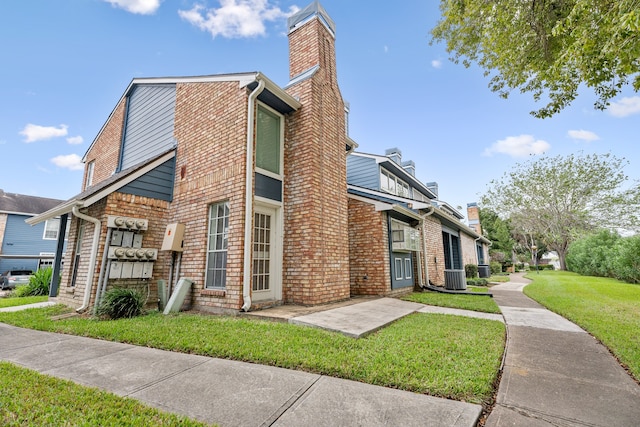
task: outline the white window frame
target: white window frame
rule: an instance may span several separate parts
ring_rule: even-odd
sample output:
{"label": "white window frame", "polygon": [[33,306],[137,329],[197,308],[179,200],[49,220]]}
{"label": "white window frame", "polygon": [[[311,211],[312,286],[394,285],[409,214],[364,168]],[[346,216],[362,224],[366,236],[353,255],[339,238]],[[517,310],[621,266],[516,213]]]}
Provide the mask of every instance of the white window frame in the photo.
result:
{"label": "white window frame", "polygon": [[411,258],[404,258],[405,280],[406,279],[412,279],[412,262]]}
{"label": "white window frame", "polygon": [[[388,193],[407,198],[411,198],[411,188],[409,184],[399,178],[394,174],[386,169],[380,166],[380,189]],[[384,184],[383,180],[388,182]]]}
{"label": "white window frame", "polygon": [[86,176],[85,189],[91,186],[93,182],[95,164],[95,160],[91,160],[87,165],[87,172]]}
{"label": "white window frame", "polygon": [[[230,210],[228,201],[213,203],[209,205],[207,232],[207,241],[206,264],[204,285],[206,289],[226,289],[228,258],[228,244],[229,226]],[[208,276],[215,271],[209,271],[210,254],[220,254],[225,253],[224,264],[218,271],[224,270],[224,276],[223,283],[215,283],[216,275]],[[212,237],[218,235],[222,235],[222,248],[211,248]],[[217,214],[220,206],[226,207],[227,215],[222,217]],[[220,219],[223,219],[223,230],[216,229],[212,230],[212,224],[215,224],[216,228]],[[211,278],[211,284],[208,283]],[[211,216],[215,213],[215,217]]]}
{"label": "white window frame", "polygon": [[[403,262],[403,258],[395,258],[395,279],[398,280],[403,280],[403,271],[402,273],[404,263]],[[400,266],[400,268],[397,267]]]}
{"label": "white window frame", "polygon": [[[279,148],[280,153],[279,160],[279,175],[271,171],[258,167],[256,162],[255,170],[263,175],[271,177],[282,181],[284,174],[284,124],[284,116],[280,113],[262,102],[258,102],[256,112],[256,121],[257,119],[257,109],[262,108],[268,112],[278,117],[280,121],[279,131],[280,135]],[[256,125],[256,133],[255,138],[256,150],[257,152],[258,135],[257,122]],[[254,154],[255,157],[255,151]]]}
{"label": "white window frame", "polygon": [[[42,240],[57,240],[58,238],[60,223],[60,218],[51,218],[53,219],[46,220],[45,223]],[[47,235],[50,233],[56,234],[52,237]]]}

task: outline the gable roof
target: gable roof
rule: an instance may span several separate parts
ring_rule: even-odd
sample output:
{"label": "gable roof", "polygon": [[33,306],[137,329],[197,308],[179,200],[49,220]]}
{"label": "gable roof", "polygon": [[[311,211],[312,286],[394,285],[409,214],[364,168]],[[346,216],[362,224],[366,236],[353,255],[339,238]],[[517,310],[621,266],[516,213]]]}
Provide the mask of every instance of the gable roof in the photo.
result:
{"label": "gable roof", "polygon": [[27,224],[33,225],[72,211],[75,206],[81,208],[90,206],[108,195],[116,191],[157,167],[171,158],[175,157],[175,149],[172,149],[157,156],[121,171],[95,185],[90,187],[85,191],[58,205],[40,214],[26,220]]}
{"label": "gable roof", "polygon": [[193,83],[237,82],[240,87],[246,87],[251,91],[257,86],[259,81],[263,81],[265,84],[264,89],[258,99],[268,104],[284,114],[294,111],[301,107],[301,103],[260,72],[249,72],[247,73],[237,73],[199,76],[165,77],[135,78],[129,84],[93,141],[84,154],[82,161],[86,163],[86,157],[107,126],[118,107],[131,93],[136,86],[145,85],[159,85]]}
{"label": "gable roof", "polygon": [[37,215],[50,209],[64,201],[62,200],[10,193],[6,193],[0,189],[0,212],[5,213],[33,215]]}

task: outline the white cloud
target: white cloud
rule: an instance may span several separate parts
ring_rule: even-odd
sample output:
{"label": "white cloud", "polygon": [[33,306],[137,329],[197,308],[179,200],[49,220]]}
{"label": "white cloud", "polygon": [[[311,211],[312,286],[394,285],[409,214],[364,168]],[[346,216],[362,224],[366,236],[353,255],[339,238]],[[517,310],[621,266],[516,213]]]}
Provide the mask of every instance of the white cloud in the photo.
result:
{"label": "white cloud", "polygon": [[636,96],[632,97],[627,97],[623,98],[616,102],[612,102],[608,108],[608,112],[615,117],[627,117],[627,116],[640,113],[640,96]]}
{"label": "white cloud", "polygon": [[598,135],[593,132],[585,130],[569,130],[568,132],[568,136],[573,139],[578,140],[589,142],[598,140],[600,139]]}
{"label": "white cloud", "polygon": [[82,170],[84,167],[81,157],[75,154],[70,154],[68,155],[60,155],[55,157],[49,160],[54,164],[59,167],[71,170]]}
{"label": "white cloud", "polygon": [[114,6],[135,14],[152,14],[156,12],[160,5],[161,0],[102,0],[113,5]]}
{"label": "white cloud", "polygon": [[24,142],[29,143],[37,141],[50,139],[52,138],[66,136],[68,132],[68,126],[63,124],[58,127],[48,126],[50,127],[31,124],[27,124],[23,130],[18,133],[25,137]]}
{"label": "white cloud", "polygon": [[547,142],[543,140],[536,140],[532,135],[509,136],[506,139],[497,141],[490,147],[485,149],[483,153],[484,156],[491,156],[495,153],[504,154],[514,157],[525,157],[531,155],[543,154],[551,148],[551,145]]}
{"label": "white cloud", "polygon": [[386,45],[385,44],[383,48],[384,52],[384,53],[388,53],[389,51],[389,47]]}
{"label": "white cloud", "polygon": [[74,145],[81,144],[85,141],[84,140],[82,136],[75,136],[73,137],[68,137],[67,140],[68,143]]}
{"label": "white cloud", "polygon": [[266,34],[265,22],[286,18],[300,9],[293,5],[288,12],[282,11],[279,7],[270,5],[268,0],[220,0],[221,8],[207,8],[201,5],[195,5],[191,10],[179,10],[178,13],[181,18],[200,29],[210,33],[214,38],[218,36],[229,38],[236,38],[260,36]]}
{"label": "white cloud", "polygon": [[436,59],[431,61],[431,64],[433,68],[440,69],[442,66],[442,61],[440,59]]}

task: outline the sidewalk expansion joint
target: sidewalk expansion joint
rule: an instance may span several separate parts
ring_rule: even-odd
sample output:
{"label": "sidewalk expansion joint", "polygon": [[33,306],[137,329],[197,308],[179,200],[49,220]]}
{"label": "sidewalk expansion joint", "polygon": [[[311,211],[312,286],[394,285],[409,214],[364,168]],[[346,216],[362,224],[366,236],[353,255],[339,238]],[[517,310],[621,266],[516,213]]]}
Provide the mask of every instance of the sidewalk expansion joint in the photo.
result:
{"label": "sidewalk expansion joint", "polygon": [[209,360],[204,360],[200,362],[183,369],[167,375],[161,377],[153,381],[147,383],[133,390],[125,395],[125,396],[129,397],[133,397],[133,395],[139,392],[149,388],[162,382],[168,379],[172,378],[185,372],[187,372],[197,367],[209,362]]}
{"label": "sidewalk expansion joint", "polygon": [[260,427],[269,427],[279,420],[278,419],[294,405],[324,376],[319,375],[315,380],[311,381],[303,386],[295,393],[272,414],[262,423]]}

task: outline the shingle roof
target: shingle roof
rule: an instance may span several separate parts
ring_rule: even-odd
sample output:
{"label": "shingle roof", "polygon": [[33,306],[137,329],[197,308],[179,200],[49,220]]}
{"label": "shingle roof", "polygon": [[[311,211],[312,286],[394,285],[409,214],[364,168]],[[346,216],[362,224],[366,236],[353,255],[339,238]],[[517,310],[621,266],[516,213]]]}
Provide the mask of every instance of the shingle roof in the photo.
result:
{"label": "shingle roof", "polygon": [[25,195],[10,193],[6,193],[0,189],[0,212],[7,212],[25,214],[32,214],[34,215],[42,213],[54,207],[63,202],[62,200]]}

